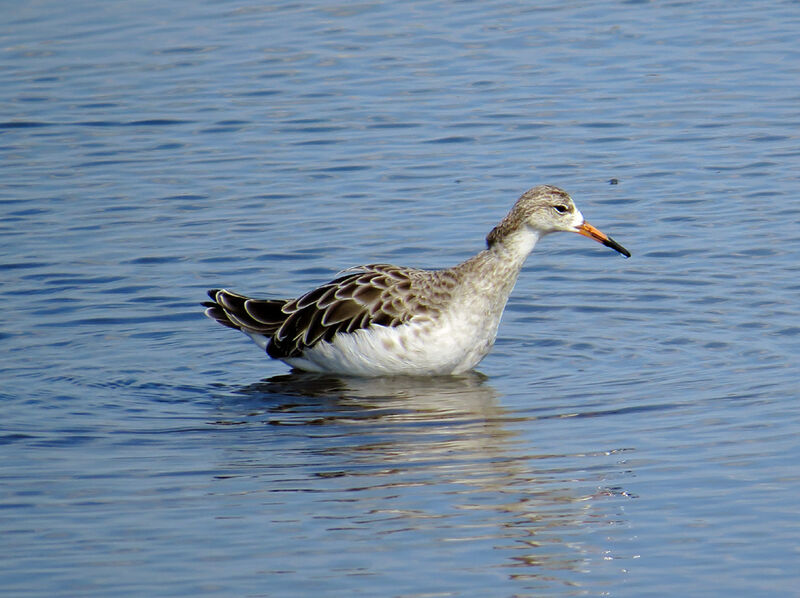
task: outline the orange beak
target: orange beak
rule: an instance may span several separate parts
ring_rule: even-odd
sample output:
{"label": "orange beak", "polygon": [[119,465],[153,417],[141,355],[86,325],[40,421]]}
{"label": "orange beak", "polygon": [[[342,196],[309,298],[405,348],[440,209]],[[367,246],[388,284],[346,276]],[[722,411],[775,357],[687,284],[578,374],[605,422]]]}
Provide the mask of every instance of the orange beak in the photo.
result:
{"label": "orange beak", "polygon": [[582,235],[593,239],[617,251],[627,258],[631,256],[630,252],[621,245],[605,234],[593,226],[586,222],[577,227],[577,232]]}

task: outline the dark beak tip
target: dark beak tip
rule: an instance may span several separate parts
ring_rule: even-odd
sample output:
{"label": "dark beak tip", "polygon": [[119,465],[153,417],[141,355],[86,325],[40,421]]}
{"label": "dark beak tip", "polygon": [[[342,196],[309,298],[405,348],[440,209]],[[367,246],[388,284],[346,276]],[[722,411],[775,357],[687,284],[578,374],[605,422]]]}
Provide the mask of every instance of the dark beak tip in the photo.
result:
{"label": "dark beak tip", "polygon": [[626,258],[631,258],[631,253],[624,247],[609,237],[602,243],[605,245],[613,249],[618,252]]}

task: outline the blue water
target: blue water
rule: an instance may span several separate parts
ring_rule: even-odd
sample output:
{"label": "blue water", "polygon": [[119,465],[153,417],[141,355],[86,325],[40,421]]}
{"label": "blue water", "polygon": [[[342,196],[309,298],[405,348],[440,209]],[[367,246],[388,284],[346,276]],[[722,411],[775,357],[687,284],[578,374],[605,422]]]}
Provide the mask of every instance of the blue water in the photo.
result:
{"label": "blue water", "polygon": [[[782,596],[796,594],[800,580],[799,361],[800,5],[794,2],[554,2],[406,3],[42,2],[9,4],[0,25],[0,350],[0,586],[8,596]],[[426,267],[450,266],[480,249],[485,235],[524,190],[541,182],[568,189],[589,221],[633,251],[630,261],[575,234],[547,237],[531,256],[510,302],[494,349],[475,375],[455,379],[362,381],[291,375],[243,337],[202,317],[205,288],[224,286],[255,295],[294,296],[356,264],[384,261]]]}

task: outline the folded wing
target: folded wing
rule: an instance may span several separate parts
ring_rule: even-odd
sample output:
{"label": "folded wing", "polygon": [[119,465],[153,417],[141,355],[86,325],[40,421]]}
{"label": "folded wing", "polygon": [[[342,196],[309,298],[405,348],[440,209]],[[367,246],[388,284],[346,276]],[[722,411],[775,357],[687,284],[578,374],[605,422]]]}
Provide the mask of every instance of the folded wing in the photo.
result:
{"label": "folded wing", "polygon": [[208,292],[213,302],[205,303],[207,315],[221,324],[250,333],[260,334],[270,338],[267,348],[268,354],[274,358],[298,357],[308,348],[322,341],[332,341],[337,333],[349,333],[375,325],[391,327],[406,323],[413,317],[431,316],[439,308],[420,299],[419,287],[425,286],[433,272],[404,268],[383,264],[373,264],[359,268],[293,300],[254,299],[225,290],[214,289]]}

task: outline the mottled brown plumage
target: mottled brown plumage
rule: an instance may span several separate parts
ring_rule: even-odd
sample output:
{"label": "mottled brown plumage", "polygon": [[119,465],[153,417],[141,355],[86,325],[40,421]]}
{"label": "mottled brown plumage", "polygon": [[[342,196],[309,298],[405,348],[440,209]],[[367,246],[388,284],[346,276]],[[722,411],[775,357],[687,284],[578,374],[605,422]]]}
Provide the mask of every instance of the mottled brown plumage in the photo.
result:
{"label": "mottled brown plumage", "polygon": [[372,264],[350,269],[348,273],[293,300],[253,299],[222,289],[212,289],[208,293],[213,302],[204,303],[207,315],[223,325],[270,337],[266,349],[271,358],[300,357],[306,349],[321,341],[331,341],[337,333],[348,333],[375,325],[394,327],[407,322],[412,318],[434,318],[450,299],[455,283],[452,276],[445,271],[433,271],[399,267],[387,264]]}

